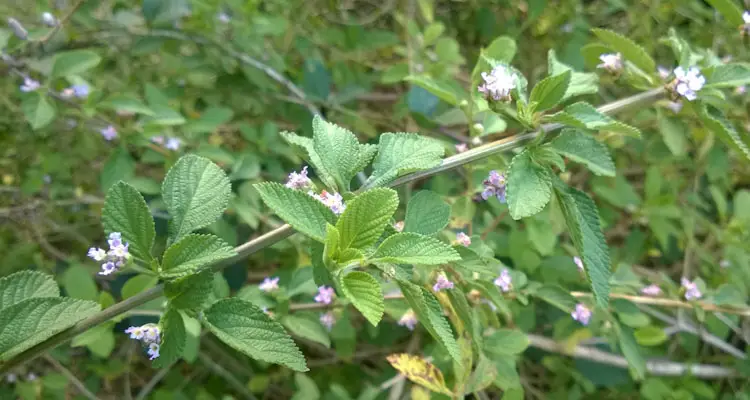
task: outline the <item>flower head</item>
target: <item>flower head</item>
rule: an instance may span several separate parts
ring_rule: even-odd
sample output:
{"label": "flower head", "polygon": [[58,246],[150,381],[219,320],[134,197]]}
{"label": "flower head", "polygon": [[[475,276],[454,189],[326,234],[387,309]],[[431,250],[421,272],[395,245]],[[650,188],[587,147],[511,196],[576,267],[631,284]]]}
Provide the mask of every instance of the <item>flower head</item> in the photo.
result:
{"label": "flower head", "polygon": [[478,86],[478,91],[484,94],[485,98],[490,98],[496,101],[511,101],[511,91],[516,88],[517,77],[512,71],[504,66],[500,65],[492,69],[491,73],[482,72],[481,75],[483,82]]}
{"label": "flower head", "polygon": [[101,266],[102,270],[99,273],[99,275],[109,275],[117,271],[119,269],[118,268],[115,262],[109,262],[103,263]]}
{"label": "flower head", "polygon": [[95,248],[93,247],[88,250],[87,256],[95,260],[96,261],[101,261],[105,259],[107,255],[106,251],[100,248]]}
{"label": "flower head", "polygon": [[320,321],[322,325],[326,327],[326,329],[330,331],[334,325],[336,321],[336,320],[335,316],[332,311],[328,311],[320,316]]}
{"label": "flower head", "polygon": [[288,176],[286,184],[286,187],[294,189],[307,189],[313,186],[311,179],[309,179],[308,174],[307,165],[298,173],[295,171],[291,172]]}
{"label": "flower head", "polygon": [[30,92],[35,91],[41,87],[39,86],[41,86],[39,82],[31,78],[27,77],[24,78],[24,83],[20,86],[20,90],[23,92]]}
{"label": "flower head", "polygon": [[143,327],[139,326],[131,326],[125,330],[125,333],[129,334],[131,339],[138,340],[142,340],[144,336],[144,332]]}
{"label": "flower head", "polygon": [[332,194],[324,190],[318,195],[311,191],[308,192],[309,195],[321,202],[334,212],[334,214],[339,215],[345,211],[346,206],[343,202],[343,197],[338,193],[334,193]]}
{"label": "flower head", "polygon": [[164,146],[165,148],[174,151],[178,151],[181,146],[182,143],[180,139],[175,137],[171,137],[166,140],[166,142]]}
{"label": "flower head", "polygon": [[641,294],[648,296],[659,296],[663,293],[661,289],[658,285],[654,284],[645,287],[641,289]]}
{"label": "flower head", "polygon": [[160,345],[157,343],[152,343],[148,344],[148,349],[147,353],[150,357],[149,356],[149,360],[153,360],[159,357],[160,355],[159,350],[160,352]]}
{"label": "flower head", "polygon": [[335,290],[331,287],[326,286],[322,286],[318,288],[318,294],[315,296],[314,300],[319,303],[327,304],[331,304],[335,295]]}
{"label": "flower head", "polygon": [[114,139],[118,136],[117,130],[111,125],[107,126],[107,127],[100,130],[100,134],[106,139],[104,140],[110,141]]}
{"label": "flower head", "polygon": [[668,108],[674,113],[676,114],[680,112],[683,107],[683,106],[682,102],[676,101],[669,101],[666,106]]}
{"label": "flower head", "polygon": [[678,67],[674,69],[675,80],[670,85],[670,89],[676,94],[685,98],[689,101],[694,101],[697,97],[697,92],[701,90],[706,82],[705,78],[697,67],[693,66],[686,70],[682,67]]}
{"label": "flower head", "polygon": [[42,15],[42,20],[47,26],[52,27],[56,26],[57,24],[57,20],[54,15],[48,12],[44,12]]}
{"label": "flower head", "polygon": [[462,232],[458,232],[456,236],[456,241],[461,245],[465,247],[469,247],[471,244],[471,239],[466,233]]}
{"label": "flower head", "polygon": [[405,224],[405,221],[399,221],[393,224],[394,231],[395,230],[398,232],[402,232],[404,228]]}
{"label": "flower head", "polygon": [[657,70],[658,74],[663,81],[666,81],[669,77],[671,73],[669,69],[665,67],[660,65],[661,66],[657,66]]}
{"label": "flower head", "polygon": [[31,372],[29,372],[26,377],[27,381],[34,381],[38,379],[38,377],[35,373]]}
{"label": "flower head", "polygon": [[573,319],[580,322],[584,326],[588,325],[591,317],[592,313],[584,304],[578,303],[575,308],[571,315]]}
{"label": "flower head", "polygon": [[719,265],[720,267],[725,269],[730,267],[731,266],[731,262],[730,261],[726,259],[722,259],[719,263]]}
{"label": "flower head", "polygon": [[219,12],[216,17],[218,21],[224,24],[227,24],[231,22],[231,17],[225,12]]}
{"label": "flower head", "polygon": [[165,141],[165,137],[161,135],[157,135],[159,136],[154,136],[150,138],[150,140],[151,142],[156,144],[163,145]]}
{"label": "flower head", "polygon": [[406,327],[408,329],[413,331],[418,322],[415,312],[411,308],[404,313],[398,321],[398,325]]}
{"label": "flower head", "polygon": [[160,343],[160,328],[156,325],[152,324],[148,324],[141,327],[143,331],[143,336],[142,340],[146,343]]}
{"label": "flower head", "polygon": [[613,74],[618,74],[622,71],[623,67],[623,62],[621,53],[606,53],[599,56],[601,63],[596,67],[604,69]]}
{"label": "flower head", "polygon": [[573,259],[574,262],[580,272],[584,272],[584,266],[583,262],[581,258],[577,256],[574,256]]}
{"label": "flower head", "polygon": [[508,269],[503,269],[500,274],[499,277],[494,280],[494,284],[500,288],[503,292],[507,292],[511,290],[512,286],[512,278]]}
{"label": "flower head", "polygon": [[125,265],[130,258],[130,254],[128,249],[129,245],[128,243],[123,243],[121,235],[119,232],[111,232],[108,238],[109,250],[105,252],[102,248],[90,248],[87,255],[96,261],[105,262],[101,264],[102,270],[99,274],[102,275],[109,275],[115,272],[121,267]]}
{"label": "flower head", "polygon": [[743,20],[744,24],[739,27],[741,35],[743,35],[750,34],[750,11],[745,10],[742,15]]}
{"label": "flower head", "polygon": [[90,89],[88,85],[84,84],[77,84],[79,85],[74,85],[67,89],[65,90],[70,90],[73,96],[80,99],[84,99],[88,97],[90,92]]}
{"label": "flower head", "polygon": [[690,282],[687,278],[683,277],[681,280],[681,286],[686,290],[684,295],[686,300],[690,301],[700,299],[703,295],[695,282]]}
{"label": "flower head", "polygon": [[484,189],[481,194],[481,196],[484,200],[488,200],[490,197],[494,196],[502,203],[506,203],[506,180],[505,175],[494,170],[491,170],[489,174],[488,178],[483,181]]}
{"label": "flower head", "polygon": [[279,289],[279,287],[278,283],[280,279],[279,277],[275,277],[271,278],[267,277],[260,283],[259,288],[261,291],[268,292],[274,291]]}
{"label": "flower head", "polygon": [[13,383],[17,381],[17,375],[14,373],[8,373],[6,376],[6,382],[11,383]]}
{"label": "flower head", "polygon": [[454,283],[449,280],[445,274],[446,273],[440,273],[437,278],[435,283],[433,287],[433,291],[437,292],[444,289],[453,289],[454,287]]}
{"label": "flower head", "polygon": [[457,153],[462,153],[468,150],[468,145],[465,143],[460,143],[455,145],[455,149]]}

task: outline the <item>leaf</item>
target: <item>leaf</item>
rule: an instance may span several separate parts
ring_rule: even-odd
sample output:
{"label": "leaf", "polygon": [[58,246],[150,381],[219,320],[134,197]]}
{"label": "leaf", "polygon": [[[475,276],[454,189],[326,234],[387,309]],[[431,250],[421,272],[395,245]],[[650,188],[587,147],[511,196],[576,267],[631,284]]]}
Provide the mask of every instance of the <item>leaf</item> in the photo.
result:
{"label": "leaf", "polygon": [[605,29],[593,28],[592,32],[610,48],[616,52],[621,53],[623,57],[634,64],[644,72],[650,74],[654,72],[656,68],[656,64],[649,54],[640,46],[630,39],[615,32]]}
{"label": "leaf", "polygon": [[732,63],[730,64],[721,64],[707,68],[702,71],[706,79],[705,88],[730,88],[750,84],[750,64],[744,63]]}
{"label": "leaf", "polygon": [[557,58],[554,50],[550,49],[548,53],[548,74],[552,76],[560,74],[566,71],[571,71],[571,78],[564,96],[562,97],[561,102],[573,97],[585,94],[593,94],[598,92],[598,75],[595,73],[588,73],[576,72],[570,66],[559,61]]}
{"label": "leaf", "polygon": [[330,338],[328,333],[322,325],[317,321],[313,321],[312,319],[295,315],[288,315],[283,317],[282,324],[294,335],[321,344],[327,348],[331,348]]}
{"label": "leaf", "polygon": [[573,188],[567,187],[561,182],[555,186],[556,193],[569,233],[577,251],[581,256],[586,274],[591,286],[597,304],[607,308],[610,289],[609,285],[610,269],[611,265],[608,247],[601,229],[599,215],[595,204],[588,195]]}
{"label": "leaf", "polygon": [[120,112],[135,113],[150,116],[155,115],[153,111],[139,99],[123,95],[116,95],[109,98],[101,104],[101,106],[107,108]]}
{"label": "leaf", "polygon": [[640,130],[636,128],[617,121],[610,117],[601,113],[595,108],[589,104],[584,102],[579,102],[568,106],[562,111],[552,115],[548,119],[553,122],[558,122],[570,126],[580,128],[585,128],[600,131],[609,131],[625,135],[631,137],[640,138],[641,134]]}
{"label": "leaf", "polygon": [[647,366],[634,337],[632,329],[622,326],[616,322],[614,322],[614,326],[617,333],[620,349],[627,360],[630,368],[637,380],[641,380],[645,377],[647,370]]}
{"label": "leaf", "polygon": [[444,154],[444,147],[436,140],[409,133],[385,133],[380,136],[378,152],[373,163],[373,171],[364,186],[369,187],[383,186],[400,176],[405,174],[438,166],[441,162],[441,158]]}
{"label": "leaf", "polygon": [[25,270],[0,278],[0,310],[2,310],[27,299],[43,297],[60,297],[59,289],[52,276],[41,272],[35,271]]}
{"label": "leaf", "polygon": [[210,107],[204,111],[197,120],[191,121],[184,127],[185,132],[196,134],[210,133],[216,130],[219,126],[228,122],[232,119],[234,112],[231,108],[219,107]]}
{"label": "leaf", "polygon": [[681,157],[687,154],[689,144],[689,140],[686,136],[685,132],[690,132],[686,125],[682,120],[675,118],[671,118],[658,111],[658,116],[659,130],[662,136],[664,142],[672,154],[678,157]]}
{"label": "leaf", "polygon": [[451,213],[451,207],[443,200],[441,196],[433,192],[424,190],[414,194],[407,205],[406,214],[404,221],[404,232],[410,232],[425,235],[432,235],[437,233],[446,227],[449,221]]}
{"label": "leaf", "polygon": [[297,135],[294,133],[284,131],[280,133],[281,137],[298,150],[303,152],[319,177],[328,188],[336,188],[336,183],[331,172],[329,172],[326,166],[314,147],[313,139]]}
{"label": "leaf", "polygon": [[481,354],[480,355],[476,367],[469,380],[466,386],[465,394],[474,393],[484,390],[491,385],[497,376],[497,370],[495,366],[488,358]]}
{"label": "leaf", "polygon": [[154,222],[147,204],[139,192],[133,186],[121,181],[111,187],[107,193],[102,214],[102,221],[105,233],[120,232],[124,242],[129,243],[129,250],[135,257],[147,262],[153,259],[151,252],[156,234]]}
{"label": "leaf", "polygon": [[724,18],[726,21],[735,27],[739,27],[744,25],[744,21],[742,11],[738,6],[734,0],[707,0],[707,2],[713,6]]}
{"label": "leaf", "polygon": [[305,235],[319,242],[325,242],[325,231],[327,223],[333,224],[335,220],[333,212],[322,203],[306,193],[288,188],[278,183],[272,182],[266,182],[254,185],[266,205],[274,211],[280,218]]}
{"label": "leaf", "polygon": [[125,147],[118,147],[113,151],[103,168],[100,177],[100,183],[103,191],[106,191],[116,183],[122,180],[128,180],[134,175],[136,166],[135,162]]}
{"label": "leaf", "polygon": [[535,111],[543,111],[553,107],[562,101],[566,93],[571,81],[571,71],[566,71],[556,75],[551,75],[536,84],[532,90],[530,96],[530,103],[537,102]]}
{"label": "leaf", "polygon": [[414,264],[433,265],[437,265],[457,260],[461,259],[458,253],[448,245],[435,238],[414,233],[399,233],[390,236],[382,242],[370,259],[370,262],[376,263]]}
{"label": "leaf", "polygon": [[50,77],[65,77],[73,75],[79,75],[96,66],[100,63],[101,57],[93,51],[83,50],[75,50],[71,51],[59,52],[55,55]]}
{"label": "leaf", "polygon": [[171,217],[169,225],[170,240],[172,244],[191,232],[205,227],[216,221],[222,214],[227,207],[231,192],[230,182],[223,170],[206,158],[193,155],[187,155],[180,158],[167,174],[162,185],[162,196]]}
{"label": "leaf", "polygon": [[210,300],[213,292],[213,283],[214,279],[212,270],[206,270],[194,275],[190,275],[180,279],[172,281],[165,282],[165,294],[169,301],[169,307],[178,310],[201,310],[206,303]]}
{"label": "leaf", "polygon": [[504,329],[500,329],[487,336],[484,339],[484,347],[485,351],[491,354],[500,356],[509,355],[514,355],[522,353],[529,346],[530,341],[527,335],[519,330]]}
{"label": "leaf", "polygon": [[735,130],[735,129],[722,113],[717,109],[707,105],[702,105],[699,109],[699,115],[704,125],[715,134],[729,147],[741,154],[750,160],[750,149],[746,140],[742,138],[740,133]]}
{"label": "leaf", "polygon": [[205,322],[208,327],[218,338],[231,347],[255,359],[286,366],[296,371],[304,372],[308,370],[304,357],[291,338],[284,330],[281,324],[273,320],[252,303],[236,298],[229,298],[217,302],[204,312]]}
{"label": "leaf", "polygon": [[657,346],[663,343],[669,339],[664,330],[665,329],[655,326],[645,326],[637,329],[634,333],[634,337],[637,343],[643,346]]}
{"label": "leaf", "polygon": [[549,146],[558,153],[572,160],[583,164],[596,175],[605,176],[615,176],[615,166],[612,160],[607,146],[599,142],[592,136],[579,130],[573,129],[563,129],[560,135],[550,142]]}
{"label": "leaf", "polygon": [[549,201],[551,197],[552,183],[551,173],[549,169],[538,164],[531,158],[530,152],[527,150],[513,157],[508,171],[507,192],[507,200],[510,214],[512,218],[516,220],[534,215],[543,209]]}
{"label": "leaf", "polygon": [[404,81],[410,82],[422,88],[449,104],[454,106],[458,105],[459,100],[464,97],[464,96],[455,89],[446,83],[436,80],[428,75],[409,75],[404,78]]}
{"label": "leaf", "polygon": [[418,356],[409,354],[402,353],[400,354],[392,354],[387,357],[388,362],[397,370],[404,375],[407,379],[432,391],[450,396],[454,396],[452,392],[446,385],[442,372],[432,364]]}
{"label": "leaf", "polygon": [[164,368],[181,358],[187,342],[187,335],[184,321],[180,312],[170,308],[161,318],[159,323],[162,333],[162,338],[159,350],[159,357],[153,360],[153,366],[157,368]]}
{"label": "leaf", "polygon": [[113,332],[114,322],[108,322],[94,327],[74,337],[71,343],[71,347],[79,347],[84,346],[94,354],[101,358],[108,358],[114,349],[116,344],[115,337]]}
{"label": "leaf", "polygon": [[326,172],[331,175],[339,192],[349,191],[351,179],[363,168],[363,159],[368,159],[364,162],[366,166],[373,154],[371,147],[360,145],[356,136],[348,130],[324,120],[317,114],[313,119],[313,147],[318,159],[322,161]]}
{"label": "leaf", "polygon": [[314,380],[306,375],[299,373],[295,373],[294,381],[297,388],[297,392],[293,395],[292,400],[318,400],[320,397],[320,391],[317,386]]}
{"label": "leaf", "polygon": [[56,109],[52,103],[50,103],[44,95],[38,92],[33,92],[24,95],[21,105],[21,108],[28,122],[33,130],[38,130],[48,125],[55,119],[56,113]]}
{"label": "leaf", "polygon": [[121,290],[121,295],[123,299],[127,299],[132,297],[138,294],[155,286],[158,282],[158,277],[144,274],[140,274],[132,277],[124,284]]}
{"label": "leaf", "polygon": [[399,202],[398,195],[393,189],[385,188],[376,188],[364,192],[348,202],[345,210],[341,215],[336,224],[336,228],[340,234],[340,241],[339,248],[344,249],[350,248],[363,249],[372,245],[379,239],[391,217],[398,207]]}
{"label": "leaf", "polygon": [[483,49],[483,52],[486,56],[504,63],[510,63],[514,57],[517,47],[514,39],[507,36],[499,36],[492,41],[487,47]]}
{"label": "leaf", "polygon": [[380,283],[368,273],[359,271],[353,271],[343,277],[341,286],[344,294],[351,300],[353,305],[358,309],[373,326],[377,326],[381,319],[384,311],[384,298]]}
{"label": "leaf", "polygon": [[98,312],[100,308],[97,303],[89,301],[58,297],[39,297],[25,300],[3,309],[0,315],[0,359],[5,361],[56,334],[74,325],[78,322]]}
{"label": "leaf", "polygon": [[171,277],[182,276],[195,273],[205,267],[221,260],[237,255],[233,248],[217,236],[211,235],[190,234],[184,237],[179,241],[170,246],[165,252],[163,257],[160,276],[165,277]]}
{"label": "leaf", "polygon": [[533,292],[532,295],[537,297],[556,307],[562,311],[568,313],[575,308],[577,301],[569,292],[556,285],[544,285]]}
{"label": "leaf", "polygon": [[[64,272],[61,279],[61,283],[68,297],[70,297],[85,300],[97,301],[99,297],[99,294],[97,286],[88,269],[80,265],[72,265]],[[57,294],[56,294],[50,297],[57,297]],[[37,296],[40,297],[49,297],[47,296]]]}

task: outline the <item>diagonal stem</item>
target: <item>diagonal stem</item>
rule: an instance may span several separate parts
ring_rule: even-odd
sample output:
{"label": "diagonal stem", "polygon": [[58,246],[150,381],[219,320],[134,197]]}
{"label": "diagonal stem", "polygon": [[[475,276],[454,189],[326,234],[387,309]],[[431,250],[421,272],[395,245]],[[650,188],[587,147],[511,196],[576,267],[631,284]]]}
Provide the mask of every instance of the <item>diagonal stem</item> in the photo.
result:
{"label": "diagonal stem", "polygon": [[[77,335],[97,325],[157,298],[163,294],[164,286],[161,284],[112,306],[92,316],[30,348],[0,366],[0,374],[25,362],[35,359],[45,352],[70,340]],[[496,154],[522,146],[537,137],[541,131],[548,132],[561,128],[561,124],[547,124],[537,131],[516,135],[496,141],[444,159],[441,165],[430,169],[409,174],[395,180],[387,186],[393,187],[429,177]],[[228,266],[280,241],[294,234],[295,230],[290,225],[286,224],[234,248],[238,255],[211,265],[216,272]],[[661,98],[664,93],[664,88],[657,88],[601,106],[597,110],[611,115],[630,109],[651,104]]]}

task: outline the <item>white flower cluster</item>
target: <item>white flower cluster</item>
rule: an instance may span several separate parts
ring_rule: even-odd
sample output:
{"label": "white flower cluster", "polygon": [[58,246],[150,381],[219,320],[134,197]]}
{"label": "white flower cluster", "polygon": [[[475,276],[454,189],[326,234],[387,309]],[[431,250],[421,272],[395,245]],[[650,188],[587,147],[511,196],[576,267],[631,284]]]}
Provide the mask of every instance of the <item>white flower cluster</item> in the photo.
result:
{"label": "white flower cluster", "polygon": [[601,63],[596,67],[604,69],[613,74],[618,74],[622,71],[623,67],[623,62],[621,53],[607,53],[599,56]]}
{"label": "white flower cluster", "polygon": [[483,82],[478,86],[478,91],[484,94],[486,98],[491,98],[497,101],[511,101],[511,91],[516,88],[516,75],[509,69],[504,66],[500,65],[492,69],[491,73],[482,72],[481,75]]}
{"label": "white flower cluster", "polygon": [[147,354],[151,357],[148,359],[153,360],[158,357],[159,357],[161,333],[159,327],[153,324],[148,324],[141,326],[132,326],[125,330],[125,333],[129,334],[131,339],[142,341],[147,347]]}
{"label": "white flower cluster", "polygon": [[682,67],[677,67],[674,71],[675,79],[672,84],[674,92],[690,101],[697,99],[697,92],[701,90],[705,84],[706,80],[697,67],[693,66],[686,70]]}

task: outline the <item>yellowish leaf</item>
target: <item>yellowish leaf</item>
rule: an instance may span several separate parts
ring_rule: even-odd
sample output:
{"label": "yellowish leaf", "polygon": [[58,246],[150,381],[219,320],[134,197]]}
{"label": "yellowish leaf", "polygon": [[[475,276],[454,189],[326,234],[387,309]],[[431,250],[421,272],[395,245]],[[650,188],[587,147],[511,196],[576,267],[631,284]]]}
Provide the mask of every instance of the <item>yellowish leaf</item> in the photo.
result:
{"label": "yellowish leaf", "polygon": [[386,358],[392,366],[401,373],[406,376],[407,379],[432,391],[452,396],[452,392],[446,386],[442,372],[436,367],[422,358],[418,356],[403,353],[390,355]]}

